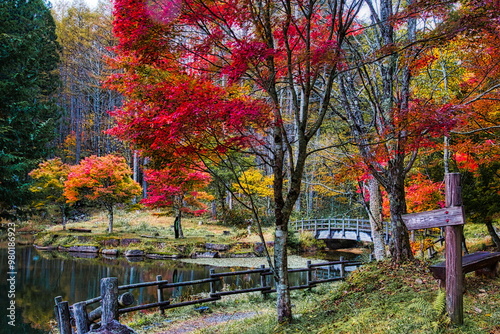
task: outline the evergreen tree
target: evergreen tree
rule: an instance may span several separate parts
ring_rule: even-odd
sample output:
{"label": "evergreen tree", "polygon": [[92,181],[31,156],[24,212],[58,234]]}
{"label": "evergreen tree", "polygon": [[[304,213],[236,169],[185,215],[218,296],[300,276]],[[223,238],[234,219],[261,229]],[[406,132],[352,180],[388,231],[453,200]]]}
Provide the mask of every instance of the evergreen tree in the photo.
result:
{"label": "evergreen tree", "polygon": [[59,46],[56,40],[55,25],[48,3],[43,0],[2,0],[0,4],[0,215],[5,215],[6,211],[24,203],[29,199],[29,180],[28,172],[34,168],[41,159],[49,156],[57,118],[57,109],[51,98],[58,85],[58,78],[56,70],[59,59]]}

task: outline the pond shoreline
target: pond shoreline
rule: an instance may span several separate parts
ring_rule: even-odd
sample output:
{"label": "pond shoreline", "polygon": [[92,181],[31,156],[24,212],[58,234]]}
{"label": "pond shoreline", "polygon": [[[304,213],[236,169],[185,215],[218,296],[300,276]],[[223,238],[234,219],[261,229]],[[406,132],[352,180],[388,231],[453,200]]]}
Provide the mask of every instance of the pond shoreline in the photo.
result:
{"label": "pond shoreline", "polygon": [[[265,257],[266,247],[271,256],[273,255],[274,241],[269,241],[265,243],[253,241],[241,241],[237,239],[230,239],[220,240],[211,236],[203,237],[190,237],[179,239],[149,236],[132,236],[97,234],[88,232],[60,231],[40,233],[34,236],[33,245],[38,251],[54,251],[81,254],[89,254],[84,257],[91,257],[91,254],[113,257],[122,256],[128,258],[173,259],[202,259],[237,258],[245,259]],[[291,254],[308,254],[314,256],[319,252],[330,251],[325,247],[308,247],[300,244],[297,249],[292,250]],[[366,253],[366,249],[361,247],[345,249],[336,249],[332,251],[350,254],[354,256]]]}

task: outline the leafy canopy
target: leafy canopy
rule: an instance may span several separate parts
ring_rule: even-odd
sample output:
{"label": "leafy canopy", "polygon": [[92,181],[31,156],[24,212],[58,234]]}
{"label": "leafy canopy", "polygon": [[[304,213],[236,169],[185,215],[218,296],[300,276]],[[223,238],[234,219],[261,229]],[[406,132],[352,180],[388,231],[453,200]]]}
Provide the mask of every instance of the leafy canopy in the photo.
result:
{"label": "leafy canopy", "polygon": [[135,197],[140,195],[141,191],[140,185],[131,178],[132,172],[130,168],[123,157],[112,155],[108,155],[103,157],[91,156],[86,158],[81,161],[79,165],[72,166],[65,185],[64,195],[66,196],[68,203],[74,203],[78,201],[83,201],[92,204],[102,206],[108,209],[116,204],[129,202]]}
{"label": "leafy canopy", "polygon": [[70,166],[62,162],[61,158],[55,158],[50,160],[40,163],[37,168],[30,172],[29,174],[34,180],[34,181],[30,188],[31,191],[40,195],[40,204],[66,204],[66,197],[63,196],[66,181],[70,171]]}
{"label": "leafy canopy", "polygon": [[206,206],[203,201],[213,199],[209,194],[202,190],[207,187],[211,179],[209,174],[191,169],[185,168],[172,168],[160,170],[146,170],[146,179],[148,182],[148,197],[141,201],[144,204],[151,207],[169,207],[180,211],[197,215],[206,212]]}

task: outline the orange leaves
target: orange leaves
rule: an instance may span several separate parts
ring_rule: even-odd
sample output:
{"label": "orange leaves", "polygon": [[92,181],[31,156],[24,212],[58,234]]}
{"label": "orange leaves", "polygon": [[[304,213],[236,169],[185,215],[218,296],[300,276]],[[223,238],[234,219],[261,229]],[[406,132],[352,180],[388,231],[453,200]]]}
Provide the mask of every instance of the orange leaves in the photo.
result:
{"label": "orange leaves", "polygon": [[453,156],[454,159],[460,169],[463,169],[467,171],[473,172],[478,170],[479,166],[474,159],[470,154],[457,152]]}
{"label": "orange leaves", "polygon": [[108,155],[103,157],[91,156],[81,161],[79,165],[72,166],[65,185],[64,195],[66,196],[67,202],[72,203],[81,200],[104,206],[112,206],[117,203],[122,203],[127,202],[136,196],[140,195],[140,187],[131,177],[132,173],[124,158],[114,155]]}
{"label": "orange leaves", "polygon": [[441,183],[434,182],[424,175],[419,172],[411,177],[406,188],[406,197],[408,212],[421,212],[440,208],[444,206],[444,185]]}

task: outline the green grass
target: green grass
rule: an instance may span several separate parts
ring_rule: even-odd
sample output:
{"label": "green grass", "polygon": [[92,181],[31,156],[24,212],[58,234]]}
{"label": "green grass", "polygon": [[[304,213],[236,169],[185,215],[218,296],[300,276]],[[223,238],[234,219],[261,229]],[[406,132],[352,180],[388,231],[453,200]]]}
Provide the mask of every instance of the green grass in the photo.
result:
{"label": "green grass", "polygon": [[[256,312],[252,317],[226,322],[200,329],[193,333],[204,334],[218,333],[253,334],[286,333],[393,334],[500,334],[500,278],[475,277],[473,273],[466,274],[464,300],[464,325],[452,327],[445,312],[444,294],[428,270],[429,261],[421,260],[393,267],[389,262],[372,263],[353,273],[346,282],[320,285],[309,291],[292,291],[293,323],[280,326],[276,321],[275,294],[265,300],[260,293],[228,296],[215,303],[208,304],[212,315],[223,314],[236,314],[244,312]],[[256,241],[255,236],[245,238],[247,231],[220,226],[206,220],[199,224],[200,219],[184,220],[185,239],[174,240],[170,228],[174,219],[161,215],[153,215],[149,212],[138,211],[134,212],[120,212],[116,214],[115,233],[106,234],[107,222],[104,215],[92,217],[88,222],[74,223],[68,226],[92,228],[93,238],[101,241],[110,238],[126,238],[139,237],[143,234],[153,235],[158,234],[158,239],[143,239],[142,247],[162,254],[181,253],[187,257],[205,242],[220,243],[241,242],[233,248],[233,252],[245,252]],[[184,307],[167,311],[164,317],[156,311],[134,312],[120,319],[140,333],[160,333],[185,324],[198,321],[205,316],[194,311],[194,307]],[[469,251],[491,250],[492,242],[484,225],[467,223],[464,230]],[[58,226],[50,229],[50,233],[40,235],[40,244],[61,243],[67,244],[82,243],[74,236],[64,231]],[[297,236],[303,245],[312,248],[317,246],[316,241],[307,235]],[[437,247],[441,253],[432,262],[442,260],[443,247]],[[222,233],[228,229],[232,235],[226,236]]]}
{"label": "green grass", "polygon": [[[219,225],[215,222],[202,217],[190,218],[183,218],[182,223],[185,238],[175,240],[173,229],[174,218],[152,210],[137,210],[131,211],[116,209],[115,214],[113,233],[108,233],[108,218],[105,212],[97,211],[82,221],[75,222],[69,221],[64,231],[61,224],[52,225],[47,222],[33,221],[26,224],[32,227],[36,225],[38,232],[35,241],[35,245],[46,246],[60,246],[93,245],[105,248],[116,248],[121,252],[132,248],[162,255],[177,255],[188,257],[197,252],[205,252],[205,243],[227,244],[231,245],[231,252],[241,253],[253,251],[253,243],[261,241],[256,234],[248,236],[246,229],[241,229]],[[106,245],[105,241],[111,239],[131,239],[139,239],[140,243],[134,243],[129,246],[115,246]],[[80,228],[91,229],[91,233],[70,232],[69,228]],[[271,240],[272,230],[267,228],[266,237]],[[230,232],[228,236],[224,231]]]}
{"label": "green grass", "polygon": [[[456,327],[451,325],[445,311],[445,292],[437,288],[437,283],[429,274],[426,262],[408,263],[398,267],[393,266],[388,262],[380,262],[367,265],[360,270],[352,274],[346,282],[320,285],[311,291],[292,291],[292,297],[294,320],[291,324],[278,325],[275,318],[274,295],[265,300],[260,294],[253,294],[225,297],[220,302],[209,304],[212,314],[234,314],[238,312],[257,311],[256,315],[250,318],[223,323],[193,332],[203,334],[220,333],[231,334],[305,333],[374,334],[475,334],[500,333],[500,279],[476,277],[472,273],[466,276],[466,291],[464,295],[464,325]],[[200,317],[192,308],[187,307],[168,311],[166,317],[150,314],[145,317],[151,320],[149,326],[161,323],[161,331],[166,331],[173,326],[177,326],[194,321]],[[147,327],[147,333],[155,333],[153,329],[144,324],[147,320],[140,316],[130,324],[140,332]],[[165,323],[166,318],[171,322]]]}

